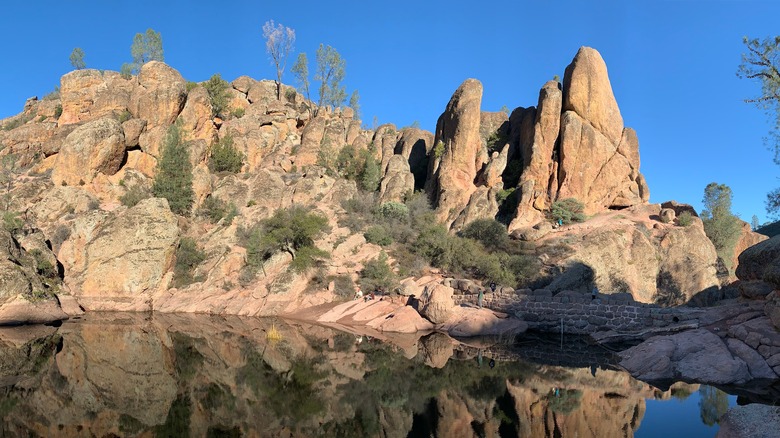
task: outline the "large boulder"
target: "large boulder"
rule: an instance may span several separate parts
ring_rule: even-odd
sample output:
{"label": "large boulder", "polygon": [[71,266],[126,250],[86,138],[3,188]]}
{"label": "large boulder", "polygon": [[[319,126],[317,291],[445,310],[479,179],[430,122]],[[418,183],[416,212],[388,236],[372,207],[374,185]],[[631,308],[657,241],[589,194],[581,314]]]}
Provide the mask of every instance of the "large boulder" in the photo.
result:
{"label": "large boulder", "polygon": [[74,130],[65,140],[56,158],[51,178],[56,185],[66,184],[73,185],[88,183],[92,181],[99,172],[110,176],[118,171],[124,158],[126,146],[122,126],[114,118],[103,118],[86,123]]}
{"label": "large boulder", "polygon": [[197,86],[188,93],[186,102],[178,118],[181,122],[181,127],[185,133],[189,134],[186,138],[204,140],[209,144],[213,142],[216,137],[217,133],[216,129],[212,120],[212,110],[210,98],[205,88],[201,86]]}
{"label": "large boulder", "polygon": [[650,218],[660,214],[660,205],[636,206],[618,213],[604,213],[580,225],[571,225],[566,234],[549,233],[544,237],[542,251],[550,257],[549,261],[564,270],[547,289],[554,293],[566,290],[589,292],[595,284],[603,293],[630,292],[636,301],[647,303],[657,302],[671,305],[686,302],[700,292],[718,286],[716,271],[717,256],[714,247],[705,234],[701,220],[694,218],[693,223],[686,227],[657,222],[653,224]]}
{"label": "large boulder", "polygon": [[696,329],[674,335],[654,338],[620,353],[621,360],[620,365],[630,371],[635,378],[646,381],[669,381],[674,380],[695,381],[707,384],[739,384],[753,380],[747,365],[740,357],[734,357],[722,339],[718,336],[705,329]]}
{"label": "large boulder", "polygon": [[70,72],[62,77],[60,83],[60,93],[62,112],[58,120],[59,126],[92,120],[127,111],[135,85],[132,79],[125,78],[116,72],[83,69]]}
{"label": "large boulder", "polygon": [[186,82],[179,72],[164,63],[156,61],[151,61],[142,66],[137,78],[137,86],[133,89],[128,107],[134,117],[146,120],[150,126],[163,126],[172,124],[176,119],[184,106],[187,95],[186,90]]}
{"label": "large boulder", "polygon": [[733,253],[730,261],[733,268],[734,269],[738,268],[739,264],[739,257],[744,251],[753,246],[768,239],[768,237],[762,234],[752,231],[750,224],[744,221],[740,221],[741,225],[740,233],[737,241],[734,247]]}
{"label": "large boulder", "polygon": [[433,323],[438,324],[445,323],[452,315],[453,310],[455,306],[452,296],[454,291],[451,287],[440,284],[429,286],[428,295],[420,312],[423,316]]}
{"label": "large boulder", "polygon": [[482,146],[480,134],[480,126],[481,114],[480,109],[483,87],[477,79],[466,79],[454,93],[444,112],[438,119],[434,144],[435,155],[441,153],[433,163],[431,189],[434,197],[437,217],[449,227],[467,204],[470,197],[476,188],[474,182],[477,172],[483,166],[478,156]]}
{"label": "large boulder", "polygon": [[771,284],[776,288],[780,289],[780,236],[776,236],[752,246],[743,251],[738,257],[738,265],[736,269],[736,276],[741,280],[762,280]]}
{"label": "large boulder", "polygon": [[149,198],[126,210],[119,210],[103,219],[99,217],[87,218],[83,225],[77,225],[75,230],[59,252],[67,273],[66,282],[72,293],[87,310],[151,310],[150,295],[163,286],[163,277],[171,267],[179,236],[176,216],[171,212],[165,199]]}
{"label": "large boulder", "polygon": [[402,203],[406,195],[413,192],[415,185],[414,176],[410,171],[408,160],[403,155],[393,155],[390,159],[384,176],[381,181],[380,190],[380,202],[387,202],[393,201]]}

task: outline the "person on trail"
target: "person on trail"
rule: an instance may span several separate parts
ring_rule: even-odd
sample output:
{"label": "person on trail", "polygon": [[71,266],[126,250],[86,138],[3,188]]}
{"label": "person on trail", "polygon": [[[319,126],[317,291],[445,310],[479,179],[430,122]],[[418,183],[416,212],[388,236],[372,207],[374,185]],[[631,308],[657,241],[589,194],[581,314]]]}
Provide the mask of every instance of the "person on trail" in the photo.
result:
{"label": "person on trail", "polygon": [[480,289],[478,295],[477,304],[479,308],[482,308],[482,305],[484,297],[484,293],[483,289]]}
{"label": "person on trail", "polygon": [[354,299],[358,300],[359,299],[363,298],[363,293],[360,287],[358,287],[356,292],[355,295]]}
{"label": "person on trail", "polygon": [[594,286],[592,290],[592,300],[595,300],[597,298],[598,294],[598,290],[597,286]]}
{"label": "person on trail", "polygon": [[497,286],[497,284],[493,281],[492,281],[489,286],[492,292],[495,293]]}
{"label": "person on trail", "polygon": [[564,224],[563,223],[562,219],[559,218],[557,223],[559,228],[560,227]]}

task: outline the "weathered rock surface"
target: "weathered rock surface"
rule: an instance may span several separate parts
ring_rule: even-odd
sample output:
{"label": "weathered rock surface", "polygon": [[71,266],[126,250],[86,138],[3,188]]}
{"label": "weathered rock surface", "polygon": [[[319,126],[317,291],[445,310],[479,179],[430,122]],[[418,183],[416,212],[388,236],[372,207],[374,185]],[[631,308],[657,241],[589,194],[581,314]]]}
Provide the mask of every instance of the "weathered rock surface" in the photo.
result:
{"label": "weathered rock surface", "polygon": [[131,95],[136,87],[133,79],[126,79],[116,72],[107,71],[103,72],[92,69],[84,69],[70,72],[61,78],[60,92],[62,109],[62,113],[58,120],[60,126],[102,118],[114,114],[118,115],[127,110],[130,104]]}
{"label": "weathered rock surface", "polygon": [[431,187],[438,218],[448,226],[456,219],[476,188],[474,182],[477,172],[482,166],[478,156],[481,147],[480,130],[480,108],[482,93],[482,84],[474,79],[468,79],[455,91],[444,112],[438,119],[434,144],[434,150],[440,141],[444,146],[440,159],[433,162]]}
{"label": "weathered rock surface", "polygon": [[131,94],[128,108],[133,116],[147,121],[150,126],[163,126],[172,124],[182,110],[187,96],[186,91],[186,82],[179,72],[164,63],[156,61],[151,61],[143,65],[137,77],[137,84]]}
{"label": "weathered rock surface", "polygon": [[763,315],[761,303],[726,305],[712,308],[698,317],[702,328],[670,335],[653,337],[639,345],[620,353],[622,360],[620,364],[637,378],[649,381],[669,381],[678,380],[695,381],[708,384],[739,385],[755,380],[776,380],[780,374],[780,336],[767,317]]}
{"label": "weathered rock surface", "polygon": [[420,312],[422,316],[426,318],[434,324],[439,324],[447,322],[452,315],[453,310],[455,306],[452,298],[453,292],[453,288],[440,284],[436,284],[429,287],[428,296]]}
{"label": "weathered rock surface", "polygon": [[82,125],[69,134],[57,155],[52,174],[52,180],[55,185],[81,185],[91,182],[99,172],[111,176],[118,171],[122,163],[125,153],[125,140],[121,124],[112,118],[102,118]]}
{"label": "weathered rock surface", "polygon": [[732,407],[724,416],[719,419],[719,428],[716,438],[770,438],[775,437],[780,429],[780,407],[757,404],[748,404],[750,405]]}
{"label": "weathered rock surface", "polygon": [[[629,292],[639,302],[660,302],[668,305],[684,303],[700,292],[719,285],[716,273],[717,256],[714,248],[705,234],[700,220],[695,217],[691,225],[684,227],[658,222],[651,218],[659,216],[660,206],[656,204],[635,207],[617,212],[603,213],[581,224],[568,225],[565,229],[547,233],[539,242],[543,244],[543,251],[552,257],[547,261],[565,269],[546,289],[554,293],[565,290],[589,292],[595,284],[602,293]],[[578,239],[570,239],[576,235]]]}
{"label": "weathered rock surface", "polygon": [[611,143],[619,144],[623,130],[623,120],[614,96],[604,60],[597,51],[589,47],[581,47],[571,63],[565,70],[563,85],[564,90],[563,111],[575,111],[582,118],[589,121],[593,127],[604,134]]}
{"label": "weathered rock surface", "polygon": [[501,318],[491,310],[459,306],[453,308],[450,318],[444,323],[436,326],[437,330],[446,331],[450,336],[457,337],[486,336],[491,336],[514,335],[527,331],[527,324],[519,319],[512,317],[505,317]]}
{"label": "weathered rock surface", "polygon": [[760,280],[768,282],[776,288],[780,288],[780,235],[775,237],[765,240],[748,248],[741,253],[738,258],[738,265],[736,269],[736,275],[741,280]]}
{"label": "weathered rock surface", "polygon": [[510,231],[530,226],[543,219],[543,213],[556,200],[572,197],[584,203],[586,215],[617,207],[623,208],[645,203],[649,200],[649,191],[643,176],[639,172],[639,147],[636,132],[623,126],[623,121],[612,91],[604,62],[599,53],[589,47],[582,47],[566,70],[562,93],[556,81],[546,83],[540,92],[538,109],[517,109],[510,118],[510,141],[517,150],[519,158],[510,152],[510,160],[521,160],[522,170],[517,188],[519,192],[519,201],[515,217],[509,227]]}
{"label": "weathered rock surface", "polygon": [[172,265],[179,234],[176,217],[171,212],[165,199],[151,198],[142,201],[132,208],[108,215],[103,219],[99,216],[93,216],[93,221],[85,221],[78,225],[69,239],[60,250],[60,258],[67,272],[66,283],[72,293],[87,310],[149,310],[152,306],[150,300],[152,293],[165,286],[162,279]]}
{"label": "weathered rock surface", "polygon": [[[56,270],[56,260],[47,248],[33,248],[28,245],[28,249],[23,248],[11,234],[4,230],[0,230],[0,326],[27,323],[43,323],[67,319],[67,315],[62,310],[57,300],[44,282],[45,278],[41,277],[37,271],[42,269],[41,263],[47,260],[55,259],[55,265],[47,268]],[[38,251],[37,257],[32,254],[33,249]]]}
{"label": "weathered rock surface", "polygon": [[393,155],[389,160],[384,177],[382,179],[380,186],[380,199],[382,203],[393,201],[398,202],[402,202],[407,195],[413,193],[415,185],[414,175],[411,173],[408,160],[403,155]]}

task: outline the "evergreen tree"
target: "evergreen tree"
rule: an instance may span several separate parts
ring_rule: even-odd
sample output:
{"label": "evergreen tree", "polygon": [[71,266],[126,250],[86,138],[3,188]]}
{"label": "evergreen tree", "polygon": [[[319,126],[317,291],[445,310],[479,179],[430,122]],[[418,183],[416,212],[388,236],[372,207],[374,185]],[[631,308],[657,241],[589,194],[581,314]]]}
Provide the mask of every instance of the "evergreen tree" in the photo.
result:
{"label": "evergreen tree", "polygon": [[701,215],[704,226],[705,233],[712,242],[718,255],[723,261],[729,272],[733,271],[732,261],[733,251],[739,237],[741,227],[740,220],[731,212],[732,192],[726,184],[718,184],[713,182],[706,186],[703,200],[704,208]]}
{"label": "evergreen tree", "polygon": [[78,70],[83,69],[87,66],[84,61],[84,52],[81,48],[77,47],[73,49],[69,59],[73,67]]}
{"label": "evergreen tree", "polygon": [[[160,33],[149,28],[145,34],[137,33],[134,38],[131,47],[131,55],[134,61],[129,65],[133,73],[138,73],[143,65],[150,61],[157,61],[164,62],[164,54],[162,46],[162,39]],[[123,64],[123,73],[126,68]]]}
{"label": "evergreen tree", "polygon": [[194,199],[194,192],[192,186],[192,166],[189,159],[189,153],[186,143],[182,140],[179,126],[172,125],[168,130],[157,166],[157,170],[152,189],[154,196],[166,198],[172,211],[178,215],[189,215]]}

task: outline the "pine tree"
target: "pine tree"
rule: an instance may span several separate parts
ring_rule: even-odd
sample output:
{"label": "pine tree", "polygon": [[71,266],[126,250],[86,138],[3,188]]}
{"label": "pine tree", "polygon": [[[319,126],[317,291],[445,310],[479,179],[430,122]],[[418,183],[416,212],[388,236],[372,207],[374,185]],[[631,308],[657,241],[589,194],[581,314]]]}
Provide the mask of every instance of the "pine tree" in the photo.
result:
{"label": "pine tree", "polygon": [[194,192],[192,186],[192,166],[189,160],[189,154],[187,146],[182,140],[180,131],[178,126],[172,125],[167,132],[160,158],[157,165],[157,170],[152,189],[154,196],[166,198],[172,211],[178,215],[189,215],[194,199]]}

